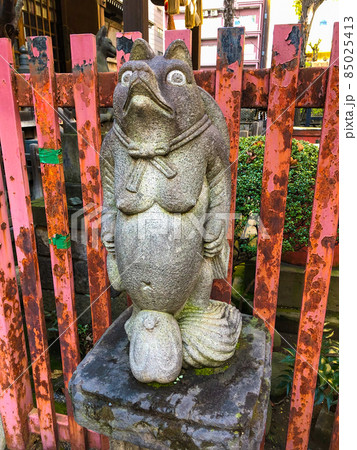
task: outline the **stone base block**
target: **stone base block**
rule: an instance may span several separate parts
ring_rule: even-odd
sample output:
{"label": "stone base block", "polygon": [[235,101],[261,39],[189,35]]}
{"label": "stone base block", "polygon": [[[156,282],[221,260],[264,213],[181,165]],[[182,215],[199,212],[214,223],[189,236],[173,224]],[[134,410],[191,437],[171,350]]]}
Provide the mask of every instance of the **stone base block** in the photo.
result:
{"label": "stone base block", "polygon": [[129,344],[123,325],[132,313],[129,308],[116,320],[77,368],[70,383],[70,392],[73,402],[75,418],[80,425],[119,441],[124,441],[142,447],[156,450],[179,449],[242,449],[246,450],[259,449],[264,432],[270,388],[271,364],[271,343],[270,336],[262,321],[250,316],[243,316],[243,326],[235,354],[224,367],[213,369],[193,369],[183,370],[175,382],[165,385],[154,383],[148,385],[138,382],[130,372],[128,352]]}

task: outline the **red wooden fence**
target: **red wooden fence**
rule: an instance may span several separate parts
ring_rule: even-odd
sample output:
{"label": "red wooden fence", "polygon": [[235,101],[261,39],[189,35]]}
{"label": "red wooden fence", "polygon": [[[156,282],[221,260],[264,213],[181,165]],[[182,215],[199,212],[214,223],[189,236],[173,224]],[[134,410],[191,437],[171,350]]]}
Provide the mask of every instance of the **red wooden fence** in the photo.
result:
{"label": "red wooden fence", "polygon": [[[79,354],[68,218],[57,107],[75,107],[77,124],[83,201],[86,212],[88,271],[94,339],[98,339],[110,324],[110,297],[103,245],[93,241],[92,224],[88,214],[101,205],[102,197],[99,167],[99,153],[101,142],[99,107],[112,107],[113,93],[117,80],[117,72],[97,74],[95,37],[91,35],[72,35],[71,40],[72,74],[54,74],[51,38],[30,37],[30,75],[15,74],[10,41],[0,38],[0,134],[7,188],[6,192],[0,175],[0,371],[0,409],[9,449],[25,449],[30,433],[40,434],[44,449],[56,449],[59,439],[69,441],[73,449],[108,448],[108,440],[78,426],[73,419],[71,402],[67,392],[68,382],[79,360]],[[335,24],[330,69],[299,69],[300,47],[300,25],[277,25],[274,31],[272,69],[244,70],[244,28],[224,28],[219,30],[216,69],[195,71],[196,83],[216,98],[226,118],[230,134],[232,189],[231,213],[235,210],[240,112],[242,107],[267,108],[268,115],[261,204],[261,218],[267,233],[259,235],[254,304],[254,314],[264,319],[273,337],[279,280],[281,252],[290,159],[294,107],[320,107],[325,108],[310,236],[310,244],[305,279],[287,444],[287,449],[307,449],[322,336],[338,217],[338,28]],[[31,206],[19,112],[20,106],[34,106],[35,110],[50,248],[67,404],[68,416],[55,413],[40,281]],[[27,358],[7,212],[5,191],[8,197],[21,285],[34,382],[37,409],[33,407]],[[141,33],[119,33],[117,37],[117,69],[127,60],[131,44]],[[228,279],[215,281],[211,297],[230,303],[232,268],[232,253]],[[338,411],[330,448],[338,447]],[[168,31],[166,43],[181,37],[180,31]],[[233,219],[230,224],[230,243],[232,248]],[[186,32],[184,38],[189,45],[190,39]]]}

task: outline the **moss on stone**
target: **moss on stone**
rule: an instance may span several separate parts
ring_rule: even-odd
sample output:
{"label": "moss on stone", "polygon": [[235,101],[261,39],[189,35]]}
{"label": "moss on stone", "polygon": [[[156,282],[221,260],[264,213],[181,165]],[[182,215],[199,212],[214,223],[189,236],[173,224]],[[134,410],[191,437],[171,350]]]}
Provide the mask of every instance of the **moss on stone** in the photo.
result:
{"label": "moss on stone", "polygon": [[187,302],[184,307],[182,311],[176,316],[175,316],[178,321],[189,313],[195,312],[202,311],[202,309],[194,305],[190,302]]}
{"label": "moss on stone", "polygon": [[165,387],[173,386],[174,384],[174,382],[166,383],[160,384],[162,383],[156,382],[150,382],[152,383],[147,383],[147,385],[152,387],[156,389],[158,388]]}
{"label": "moss on stone", "polygon": [[252,317],[251,321],[250,319],[250,324],[253,325],[259,324],[258,323],[258,318],[256,317]]}
{"label": "moss on stone", "polygon": [[55,401],[54,403],[55,405],[55,412],[58,413],[67,415],[67,409],[66,404]]}
{"label": "moss on stone", "polygon": [[229,364],[226,365],[221,367],[209,368],[195,368],[194,370],[196,375],[203,376],[213,375],[218,373],[222,373],[226,371],[229,367]]}

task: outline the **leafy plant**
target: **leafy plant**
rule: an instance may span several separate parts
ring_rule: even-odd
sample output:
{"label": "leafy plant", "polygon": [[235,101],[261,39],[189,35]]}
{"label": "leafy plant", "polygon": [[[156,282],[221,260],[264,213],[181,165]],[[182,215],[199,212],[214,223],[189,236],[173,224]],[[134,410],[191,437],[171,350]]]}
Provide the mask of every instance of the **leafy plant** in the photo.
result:
{"label": "leafy plant", "polygon": [[[323,333],[317,380],[314,402],[315,406],[321,404],[326,403],[327,409],[330,410],[331,406],[337,404],[339,387],[339,342],[333,339],[334,331],[330,328],[328,328],[328,323],[325,323],[325,327]],[[287,363],[287,368],[280,377],[281,381],[278,387],[286,387],[286,395],[289,395],[292,388],[296,351],[295,349],[284,349],[288,354],[280,363]]]}
{"label": "leafy plant", "polygon": [[285,387],[286,389],[286,396],[288,396],[292,389],[294,372],[295,359],[296,355],[296,350],[291,348],[284,348],[284,350],[288,353],[286,357],[279,362],[284,363],[285,363],[287,367],[284,372],[284,373],[279,376],[280,382],[278,386],[280,388]]}
{"label": "leafy plant", "polygon": [[44,312],[47,330],[47,335],[49,343],[50,342],[54,341],[58,336],[58,323],[57,314],[55,309],[51,310],[45,310]]}
{"label": "leafy plant", "polygon": [[[92,328],[90,324],[86,324],[84,325],[78,324],[78,333],[80,352],[82,358],[90,351],[93,346],[93,337]],[[46,311],[44,311],[47,329],[48,338],[49,342],[51,342],[58,338],[58,322],[56,310]]]}
{"label": "leafy plant", "polygon": [[294,0],[293,5],[295,12],[299,19],[300,20],[302,12],[302,7],[301,0]]}
{"label": "leafy plant", "polygon": [[322,117],[324,112],[324,109],[322,108],[312,108],[311,111],[311,115],[314,117]]}
{"label": "leafy plant", "polygon": [[[310,143],[293,139],[286,208],[283,247],[283,251],[296,251],[308,245],[316,173],[318,156],[318,147]],[[236,203],[236,211],[240,217],[236,222],[235,238],[239,261],[235,261],[236,266],[240,261],[245,261],[256,255],[256,235],[247,236],[244,232],[249,218],[259,217],[265,144],[265,136],[254,136],[245,138],[240,138]]]}
{"label": "leafy plant", "polygon": [[78,324],[78,335],[79,339],[80,353],[82,358],[90,351],[93,346],[93,337],[92,328],[90,324],[86,324],[84,325]]}
{"label": "leafy plant", "polygon": [[[329,328],[324,328],[324,337],[322,343],[321,353],[318,373],[319,371],[317,386],[315,393],[315,405],[321,404],[326,400],[327,409],[330,410],[330,406],[337,404],[339,387],[339,342],[333,339],[334,331]],[[329,324],[326,323],[325,326]]]}
{"label": "leafy plant", "polygon": [[309,43],[309,45],[311,48],[313,53],[312,55],[312,59],[313,61],[317,61],[318,59],[319,48],[321,41],[321,39],[319,39],[318,42],[313,45],[312,43]]}

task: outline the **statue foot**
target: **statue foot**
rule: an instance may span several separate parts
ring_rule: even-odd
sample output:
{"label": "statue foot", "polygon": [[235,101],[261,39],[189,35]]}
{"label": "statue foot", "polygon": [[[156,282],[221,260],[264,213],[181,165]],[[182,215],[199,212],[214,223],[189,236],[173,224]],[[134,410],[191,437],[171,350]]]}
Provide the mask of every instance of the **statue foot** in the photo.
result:
{"label": "statue foot", "polygon": [[209,306],[205,309],[199,308],[188,302],[177,318],[181,332],[183,347],[183,363],[184,367],[190,366],[195,367],[218,367],[234,355],[242,325],[241,313],[233,306],[226,303],[213,300],[209,300]]}
{"label": "statue foot", "polygon": [[142,310],[135,315],[130,323],[130,352],[129,356],[131,369],[133,374],[137,380],[146,383],[152,382],[167,383],[174,381],[180,373],[182,366],[182,343],[180,329],[174,317],[170,314],[162,312],[149,310]]}

